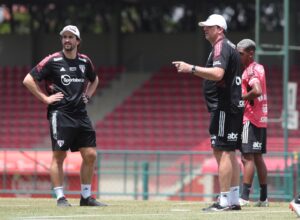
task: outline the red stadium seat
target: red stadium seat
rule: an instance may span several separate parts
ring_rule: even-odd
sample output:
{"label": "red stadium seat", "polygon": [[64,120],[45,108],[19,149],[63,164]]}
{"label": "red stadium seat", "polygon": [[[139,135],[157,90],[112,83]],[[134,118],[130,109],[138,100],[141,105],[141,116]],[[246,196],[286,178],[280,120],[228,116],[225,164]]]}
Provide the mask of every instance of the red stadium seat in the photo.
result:
{"label": "red stadium seat", "polygon": [[[176,74],[175,68],[169,66],[163,67],[127,99],[103,120],[97,123],[97,130],[98,144],[101,148],[112,149],[167,150],[181,150],[194,149],[195,146],[201,146],[201,150],[210,150],[210,145],[208,139],[209,114],[207,112],[206,107],[202,93],[202,80],[196,77],[189,75]],[[267,80],[269,112],[270,118],[279,118],[281,114],[282,104],[282,71],[276,67],[266,67],[267,75]],[[273,137],[281,137],[283,133],[281,123],[269,123],[268,136],[272,140]],[[290,132],[291,137],[296,139],[300,137],[299,130]],[[268,145],[271,150],[276,150],[271,141]],[[292,70],[298,71],[300,68],[293,67]],[[293,77],[300,75],[292,73]],[[293,141],[294,145],[298,141]],[[280,144],[282,147],[282,140]]]}
{"label": "red stadium seat", "polygon": [[[43,144],[44,138],[49,136],[49,126],[46,117],[46,112],[47,106],[39,101],[23,86],[22,82],[24,78],[30,71],[32,67],[28,66],[16,66],[12,67],[10,66],[0,67],[0,84],[1,88],[0,103],[1,101],[0,110],[1,117],[0,124],[0,147],[5,148],[12,148],[17,147],[26,148],[30,148],[34,146],[45,147]],[[107,87],[117,74],[124,72],[125,68],[123,67],[112,67],[108,68],[104,68],[107,80],[104,82]],[[99,68],[96,70],[102,72],[103,68]],[[41,85],[42,89],[43,85]]]}
{"label": "red stadium seat", "polygon": [[[153,75],[151,79],[135,92],[103,120],[97,123],[97,130],[98,146],[113,149],[116,147],[119,149],[160,150],[183,150],[191,148],[201,142],[200,123],[193,123],[194,119],[201,114],[203,104],[201,83],[201,79],[193,77],[183,77],[172,70],[164,67],[161,71]],[[209,114],[205,112],[206,120]],[[114,145],[118,142],[118,146]],[[197,88],[195,84],[199,85]]]}

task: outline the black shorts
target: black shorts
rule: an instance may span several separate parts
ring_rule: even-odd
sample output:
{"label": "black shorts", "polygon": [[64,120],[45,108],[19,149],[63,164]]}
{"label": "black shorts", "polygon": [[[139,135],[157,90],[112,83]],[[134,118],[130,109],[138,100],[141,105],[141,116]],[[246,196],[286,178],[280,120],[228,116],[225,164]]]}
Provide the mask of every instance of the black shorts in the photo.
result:
{"label": "black shorts", "polygon": [[243,116],[243,112],[232,113],[224,112],[226,111],[216,110],[218,111],[211,112],[211,115],[209,131],[211,136],[211,146],[216,149],[226,151],[233,151],[237,149],[240,149],[241,145],[242,122]]}
{"label": "black shorts", "polygon": [[259,153],[263,154],[266,153],[266,128],[261,128],[257,127],[254,125],[249,121],[248,121],[244,124],[243,128],[242,139],[242,143],[241,152],[244,153]]}
{"label": "black shorts", "polygon": [[96,147],[96,135],[91,122],[88,116],[85,116],[81,118],[74,118],[67,114],[63,113],[59,111],[54,111],[50,113],[49,124],[50,122],[50,129],[52,145],[52,151],[66,151],[70,149],[72,152],[79,151],[79,148],[86,147]]}

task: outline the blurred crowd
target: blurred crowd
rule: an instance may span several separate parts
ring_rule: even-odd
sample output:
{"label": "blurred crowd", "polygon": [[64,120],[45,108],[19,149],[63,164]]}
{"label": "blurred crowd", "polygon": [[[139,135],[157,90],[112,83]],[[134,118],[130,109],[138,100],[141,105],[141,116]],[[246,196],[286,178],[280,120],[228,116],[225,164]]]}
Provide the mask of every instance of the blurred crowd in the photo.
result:
{"label": "blurred crowd", "polygon": [[[109,1],[69,1],[55,1],[41,4],[37,3],[32,3],[4,4],[0,5],[0,34],[29,34],[37,32],[52,33],[57,33],[64,25],[75,24],[82,30],[82,33],[91,33],[98,34],[111,32],[113,25],[119,24],[120,28],[120,33],[143,33],[148,32],[167,33],[190,32],[196,31],[196,25],[201,16],[206,17],[206,14],[218,13],[223,15],[230,24],[230,31],[237,31],[254,30],[255,16],[255,1],[231,1],[220,3],[220,1],[212,0],[204,3],[196,1],[187,1],[183,4],[178,1],[139,1],[119,1],[119,5]],[[262,28],[267,31],[271,31],[282,30],[283,25],[283,1],[274,2],[261,2],[261,18]]]}

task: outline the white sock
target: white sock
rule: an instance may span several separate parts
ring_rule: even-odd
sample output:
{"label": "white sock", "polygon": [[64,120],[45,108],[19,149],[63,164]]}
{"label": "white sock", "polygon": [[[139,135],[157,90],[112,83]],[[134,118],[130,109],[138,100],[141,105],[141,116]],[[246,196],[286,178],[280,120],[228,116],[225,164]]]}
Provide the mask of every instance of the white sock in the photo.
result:
{"label": "white sock", "polygon": [[91,184],[81,184],[81,194],[83,198],[89,198],[87,197],[91,196]]}
{"label": "white sock", "polygon": [[226,207],[230,205],[229,202],[229,196],[230,192],[221,192],[220,195],[220,204],[222,207]]}
{"label": "white sock", "polygon": [[237,186],[232,187],[230,188],[230,192],[229,199],[230,205],[239,205],[239,188],[241,187]]}
{"label": "white sock", "polygon": [[54,191],[56,196],[57,200],[62,197],[64,197],[63,186],[61,186],[53,188]]}

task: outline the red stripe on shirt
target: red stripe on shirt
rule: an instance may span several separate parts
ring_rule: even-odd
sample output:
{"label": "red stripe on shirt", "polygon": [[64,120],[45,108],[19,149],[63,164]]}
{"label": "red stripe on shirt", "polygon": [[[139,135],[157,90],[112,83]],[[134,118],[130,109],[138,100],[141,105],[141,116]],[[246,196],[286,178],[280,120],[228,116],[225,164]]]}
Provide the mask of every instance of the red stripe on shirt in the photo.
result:
{"label": "red stripe on shirt", "polygon": [[78,53],[78,55],[79,57],[87,59],[90,63],[92,67],[93,72],[95,69],[94,65],[90,58],[86,55],[84,54]]}
{"label": "red stripe on shirt", "polygon": [[38,63],[37,68],[38,72],[40,72],[40,70],[44,67],[47,62],[49,62],[50,59],[54,57],[61,56],[60,52],[56,52],[56,53],[50,55],[46,57],[41,61]]}
{"label": "red stripe on shirt", "polygon": [[218,42],[214,45],[214,58],[215,58],[221,55],[222,47],[223,40],[222,40]]}

